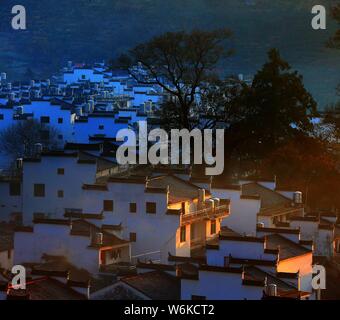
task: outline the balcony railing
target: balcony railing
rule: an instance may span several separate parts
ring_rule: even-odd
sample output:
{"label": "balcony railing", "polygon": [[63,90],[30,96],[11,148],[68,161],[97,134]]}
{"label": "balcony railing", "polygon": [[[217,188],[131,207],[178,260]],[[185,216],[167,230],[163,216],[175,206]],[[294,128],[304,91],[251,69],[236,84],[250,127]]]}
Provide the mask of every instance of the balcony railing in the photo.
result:
{"label": "balcony railing", "polygon": [[181,224],[185,224],[203,220],[206,219],[215,219],[224,217],[228,216],[229,212],[229,205],[222,205],[212,208],[207,208],[188,213],[181,216]]}

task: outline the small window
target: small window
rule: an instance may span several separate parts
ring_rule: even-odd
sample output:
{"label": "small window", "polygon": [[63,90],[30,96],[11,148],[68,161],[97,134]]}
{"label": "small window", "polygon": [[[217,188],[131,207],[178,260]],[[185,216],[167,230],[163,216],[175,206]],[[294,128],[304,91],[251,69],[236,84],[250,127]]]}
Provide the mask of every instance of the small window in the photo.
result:
{"label": "small window", "polygon": [[58,124],[62,124],[63,122],[63,118],[58,118]]}
{"label": "small window", "polygon": [[83,81],[84,80],[86,79],[86,75],[82,75],[81,77]]}
{"label": "small window", "polygon": [[137,237],[136,233],[130,233],[130,242],[136,242],[136,237]]}
{"label": "small window", "polygon": [[113,201],[111,200],[104,200],[103,205],[103,210],[106,211],[113,212]]}
{"label": "small window", "polygon": [[21,194],[21,184],[17,182],[12,182],[11,184],[10,182],[9,188],[10,196],[20,196]]}
{"label": "small window", "polygon": [[45,185],[43,184],[34,184],[34,196],[37,197],[45,197]]}
{"label": "small window", "polygon": [[211,220],[210,231],[210,233],[211,235],[216,234],[216,220]]}
{"label": "small window", "polygon": [[130,203],[130,213],[136,213],[137,212],[137,208],[136,203]]}
{"label": "small window", "polygon": [[65,171],[64,168],[58,168],[57,170],[57,174],[60,175],[64,175]]}
{"label": "small window", "polygon": [[58,137],[59,140],[63,140],[63,135],[59,134]]}
{"label": "small window", "polygon": [[147,202],[146,205],[146,213],[151,214],[156,214],[156,203],[152,202]]}
{"label": "small window", "polygon": [[182,226],[180,230],[180,241],[181,243],[186,241],[186,226]]}
{"label": "small window", "polygon": [[41,123],[50,123],[50,117],[44,116],[43,115],[40,119]]}
{"label": "small window", "polygon": [[34,214],[33,212],[33,217],[34,221],[36,219],[44,219],[48,216],[44,213],[35,212]]}
{"label": "small window", "polygon": [[4,120],[4,114],[0,114],[0,120]]}
{"label": "small window", "polygon": [[206,297],[205,296],[193,295],[192,294],[191,300],[206,300]]}
{"label": "small window", "polygon": [[58,194],[57,192],[58,196],[58,198],[63,198],[64,196],[64,191],[62,190],[58,190]]}
{"label": "small window", "polygon": [[50,132],[47,130],[43,130],[40,132],[40,136],[43,141],[46,141],[50,139]]}
{"label": "small window", "polygon": [[103,130],[104,129],[104,125],[99,125],[98,129],[99,127],[99,130]]}

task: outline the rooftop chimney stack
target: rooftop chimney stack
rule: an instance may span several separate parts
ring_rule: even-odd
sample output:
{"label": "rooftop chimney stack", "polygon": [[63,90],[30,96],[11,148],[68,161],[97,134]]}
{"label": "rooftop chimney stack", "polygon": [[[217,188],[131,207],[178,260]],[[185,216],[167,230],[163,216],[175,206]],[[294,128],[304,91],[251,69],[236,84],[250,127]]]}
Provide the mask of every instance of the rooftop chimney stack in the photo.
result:
{"label": "rooftop chimney stack", "polygon": [[96,233],[96,237],[95,241],[96,245],[102,245],[103,243],[103,233]]}
{"label": "rooftop chimney stack", "polygon": [[205,201],[205,189],[198,189],[198,198],[199,204],[203,204]]}
{"label": "rooftop chimney stack", "polygon": [[16,161],[16,167],[18,170],[22,169],[23,165],[23,159],[22,158],[18,158]]}
{"label": "rooftop chimney stack", "polygon": [[277,285],[275,284],[270,284],[266,286],[266,292],[267,296],[273,297],[277,297],[278,293],[277,292]]}
{"label": "rooftop chimney stack", "polygon": [[36,156],[40,156],[41,152],[42,154],[43,145],[40,143],[36,143],[34,146],[34,153]]}
{"label": "rooftop chimney stack", "polygon": [[302,204],[302,192],[298,191],[297,191],[295,192],[294,193],[293,198],[294,204],[298,205],[301,204]]}

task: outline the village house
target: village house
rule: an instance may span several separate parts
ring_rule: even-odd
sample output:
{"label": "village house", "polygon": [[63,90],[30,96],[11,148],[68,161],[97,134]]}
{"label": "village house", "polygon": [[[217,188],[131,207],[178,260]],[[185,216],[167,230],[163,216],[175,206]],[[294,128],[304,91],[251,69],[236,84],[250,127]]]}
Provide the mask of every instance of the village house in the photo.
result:
{"label": "village house", "polygon": [[22,264],[26,262],[34,262],[39,263],[44,254],[55,256],[62,256],[73,265],[80,269],[84,269],[91,274],[98,274],[101,268],[111,264],[123,262],[130,263],[130,245],[129,241],[122,240],[106,229],[100,228],[84,219],[77,219],[73,220],[65,219],[51,219],[37,218],[33,220],[33,226],[24,226],[16,228],[14,238],[14,245],[15,249],[14,256],[14,264]]}
{"label": "village house", "polygon": [[135,258],[141,257],[166,261],[168,252],[182,256],[190,256],[194,250],[203,247],[208,240],[217,236],[222,219],[229,214],[229,202],[211,198],[210,194],[192,184],[173,175],[160,175],[148,178],[142,176],[112,177],[101,179],[95,184],[83,186],[83,207],[86,212],[95,214],[99,212],[104,212],[103,223],[107,225],[122,225],[124,239],[128,239],[132,242],[132,253]]}
{"label": "village house", "polygon": [[9,271],[12,268],[14,259],[14,253],[13,232],[13,227],[15,226],[8,224],[4,223],[0,223],[0,271],[3,270]]}

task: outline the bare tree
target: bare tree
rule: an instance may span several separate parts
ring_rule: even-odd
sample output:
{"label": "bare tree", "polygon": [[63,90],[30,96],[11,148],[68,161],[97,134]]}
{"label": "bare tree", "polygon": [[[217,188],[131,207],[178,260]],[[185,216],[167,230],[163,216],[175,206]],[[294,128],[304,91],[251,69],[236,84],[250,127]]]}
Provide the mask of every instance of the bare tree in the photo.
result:
{"label": "bare tree", "polygon": [[[178,121],[177,126],[190,129],[192,125],[190,121],[198,94],[207,83],[216,78],[217,72],[216,72],[219,62],[231,54],[231,50],[226,49],[225,41],[231,36],[231,32],[227,29],[222,29],[218,30],[208,31],[195,30],[189,33],[185,32],[169,32],[154,38],[148,42],[137,46],[129,52],[130,63],[133,64],[139,63],[144,72],[137,68],[130,68],[130,72],[133,77],[141,83],[158,85],[173,98],[171,102],[173,108],[178,114]],[[126,64],[128,60],[125,54],[121,60]]]}
{"label": "bare tree", "polygon": [[14,160],[19,157],[31,157],[34,153],[34,148],[37,143],[41,143],[45,148],[56,148],[58,145],[58,131],[53,127],[42,124],[36,120],[29,120],[19,121],[18,122],[3,130],[0,134],[0,152],[8,155]]}

